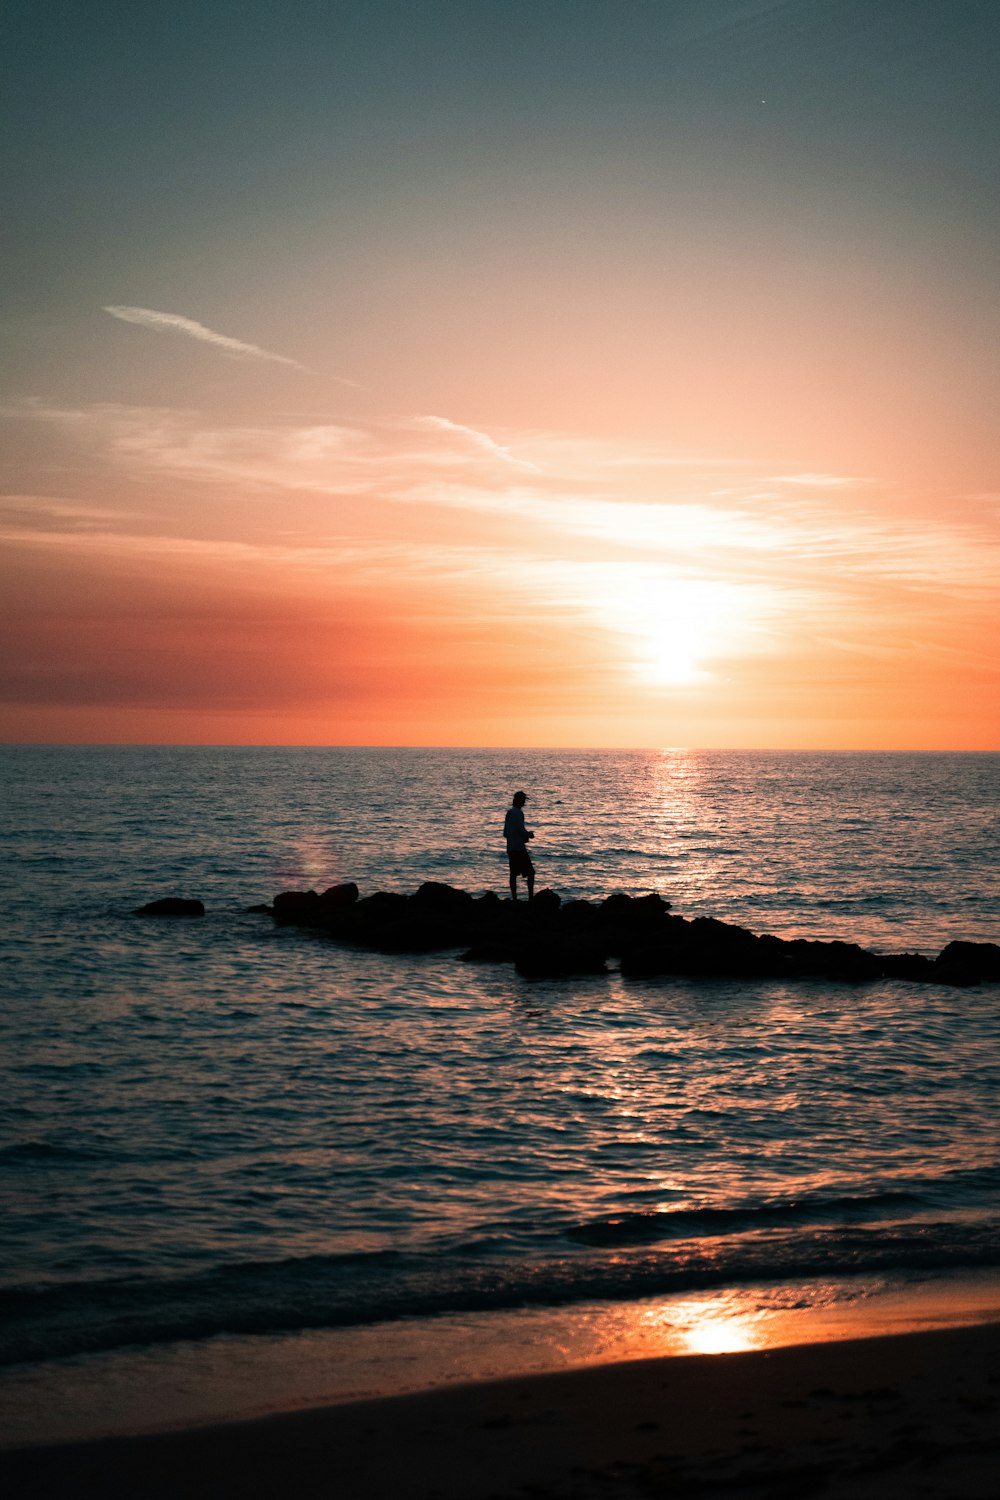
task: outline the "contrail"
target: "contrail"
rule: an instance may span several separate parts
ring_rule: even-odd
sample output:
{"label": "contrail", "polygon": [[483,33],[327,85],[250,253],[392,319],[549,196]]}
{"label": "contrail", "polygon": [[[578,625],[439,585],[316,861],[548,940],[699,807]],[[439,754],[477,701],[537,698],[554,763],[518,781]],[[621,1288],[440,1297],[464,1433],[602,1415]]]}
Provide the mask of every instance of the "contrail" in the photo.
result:
{"label": "contrail", "polygon": [[136,324],[159,331],[173,331],[210,344],[233,356],[255,359],[278,363],[302,370],[306,369],[299,362],[246,342],[219,333],[194,320],[175,314],[126,305],[110,305],[102,309],[122,321]]}

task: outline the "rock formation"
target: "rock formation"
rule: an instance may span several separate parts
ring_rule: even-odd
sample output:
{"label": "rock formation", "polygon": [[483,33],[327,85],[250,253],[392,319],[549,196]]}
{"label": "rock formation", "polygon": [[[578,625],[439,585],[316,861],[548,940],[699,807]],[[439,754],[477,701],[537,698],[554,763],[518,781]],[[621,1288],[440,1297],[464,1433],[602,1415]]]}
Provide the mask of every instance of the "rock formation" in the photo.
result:
{"label": "rock formation", "polygon": [[606,973],[609,959],[619,959],[622,975],[631,981],[673,976],[716,978],[791,979],[810,977],[853,983],[891,979],[959,986],[1000,981],[1000,945],[951,941],[936,958],[912,953],[882,955],[844,941],[813,941],[755,934],[739,926],[706,917],[690,919],[672,914],[669,903],[656,894],[633,897],[617,893],[599,901],[562,901],[553,890],[539,891],[532,902],[503,900],[493,893],[476,896],[439,882],[426,882],[411,897],[382,891],[361,899],[355,883],[337,885],[321,893],[289,891],[277,895],[270,910],[276,923],[316,929],[343,943],[385,953],[422,953],[460,948],[464,962],[512,962],[520,974],[529,979]]}

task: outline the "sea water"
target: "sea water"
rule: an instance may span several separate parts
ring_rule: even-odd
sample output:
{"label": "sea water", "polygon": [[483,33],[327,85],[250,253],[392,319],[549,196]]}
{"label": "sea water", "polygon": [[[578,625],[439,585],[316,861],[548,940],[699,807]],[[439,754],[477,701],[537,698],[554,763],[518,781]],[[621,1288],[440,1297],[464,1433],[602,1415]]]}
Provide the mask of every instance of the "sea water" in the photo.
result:
{"label": "sea water", "polygon": [[[682,916],[707,915],[779,935],[856,941],[880,951],[936,953],[950,939],[998,940],[998,755],[9,746],[1,750],[2,810],[0,1014],[0,1313],[10,1387],[41,1403],[61,1370],[87,1376],[119,1357],[148,1372],[194,1349],[215,1365],[237,1355],[252,1369],[260,1349],[337,1333],[341,1378],[366,1329],[400,1347],[418,1326],[473,1340],[477,1317],[638,1306],[736,1287],[1000,1271],[1000,987],[956,989],[899,982],[624,980],[619,974],[529,983],[507,966],[460,963],[457,953],[389,957],[347,949],[247,910],[278,892],[356,880],[362,891],[415,889],[427,879],[506,894],[502,818],[514,789],[524,788],[539,882],[568,898],[658,890]],[[133,908],[162,895],[200,897],[208,910],[199,920],[140,919]]]}

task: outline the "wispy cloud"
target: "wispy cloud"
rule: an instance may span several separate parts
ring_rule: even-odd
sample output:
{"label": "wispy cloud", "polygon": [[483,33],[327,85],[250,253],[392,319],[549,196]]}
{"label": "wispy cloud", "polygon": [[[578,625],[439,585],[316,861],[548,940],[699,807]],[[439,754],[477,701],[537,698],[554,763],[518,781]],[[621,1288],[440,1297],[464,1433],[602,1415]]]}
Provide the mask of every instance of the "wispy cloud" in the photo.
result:
{"label": "wispy cloud", "polygon": [[479,430],[436,415],[425,415],[414,418],[415,425],[459,436],[480,449],[508,464],[536,473],[541,472],[537,464],[515,455],[509,447],[498,442],[488,434]]}
{"label": "wispy cloud", "polygon": [[195,411],[101,403],[85,408],[55,408],[32,399],[0,411],[0,417],[46,422],[76,441],[90,441],[124,463],[141,464],[223,484],[235,482],[260,488],[334,495],[370,491],[403,499],[422,476],[473,478],[483,494],[498,496],[492,508],[503,509],[503,495],[511,481],[510,466],[539,474],[537,465],[509,456],[490,438],[442,418],[299,424],[281,421],[259,425],[206,423]]}
{"label": "wispy cloud", "polygon": [[301,370],[306,368],[297,361],[258,346],[220,333],[192,319],[176,314],[125,305],[108,305],[102,309],[117,319],[157,331],[175,332],[214,346],[235,357],[255,359],[284,365]]}
{"label": "wispy cloud", "polygon": [[801,473],[771,476],[770,482],[811,488],[828,489],[841,488],[868,484],[870,481],[864,478],[834,475],[820,472]]}
{"label": "wispy cloud", "polygon": [[[0,414],[22,425],[18,443],[56,457],[51,481],[63,494],[0,496],[0,538],[36,629],[37,661],[51,662],[45,601],[66,595],[66,580],[84,579],[72,599],[126,592],[124,611],[148,594],[164,619],[183,618],[171,650],[186,663],[200,658],[200,620],[223,610],[209,686],[225,700],[227,662],[236,638],[264,629],[247,623],[259,605],[269,632],[287,615],[286,656],[299,639],[323,639],[362,619],[364,678],[385,675],[422,692],[411,626],[418,619],[428,660],[447,660],[456,702],[491,681],[483,642],[544,639],[548,665],[529,669],[536,690],[573,697],[577,658],[594,662],[608,694],[705,695],[724,680],[727,702],[763,681],[781,702],[808,678],[891,698],[898,683],[946,685],[967,670],[974,692],[989,694],[1000,553],[988,502],[924,515],[905,509],[874,480],[862,485],[770,464],[767,475],[732,464],[720,492],[721,467],[666,451],[658,469],[655,445],[614,447],[534,432],[487,434],[442,417],[308,423],[289,415],[249,424],[212,420],[198,411],[109,405],[57,409],[35,399]],[[287,689],[267,663],[258,674],[276,703],[286,701]],[[179,692],[169,672],[156,692]],[[248,677],[239,691],[266,693]]]}
{"label": "wispy cloud", "polygon": [[28,531],[48,529],[69,534],[85,531],[105,532],[140,517],[138,512],[72,500],[27,494],[0,494],[0,535],[8,536],[8,525]]}
{"label": "wispy cloud", "polygon": [[[601,455],[564,453],[528,434],[513,444],[544,455],[544,474],[511,468],[502,443],[444,418],[360,423],[217,424],[192,411],[112,406],[58,410],[34,401],[8,414],[57,428],[71,453],[77,444],[92,464],[112,462],[123,509],[149,504],[149,475],[165,474],[171,487],[170,524],[190,536],[235,534],[233,527],[268,548],[274,566],[290,546],[308,569],[355,578],[405,574],[441,580],[442,598],[456,585],[449,569],[475,569],[503,595],[525,590],[533,596],[529,612],[548,619],[561,601],[609,626],[614,617],[631,626],[646,613],[667,622],[678,598],[712,644],[740,634],[732,654],[749,652],[764,642],[788,649],[806,637],[893,644],[932,628],[944,640],[961,627],[971,637],[996,605],[1000,549],[984,511],[923,517],[904,512],[872,482],[855,494],[847,486],[765,485],[748,475],[721,494],[699,460],[685,473],[668,452],[659,475],[648,452],[649,470],[610,470]],[[43,515],[18,506],[5,519],[11,538],[60,532],[102,531],[101,518]],[[106,520],[107,532],[136,536],[135,547],[148,546],[163,517],[154,508],[142,519]],[[247,506],[252,497],[281,497],[280,505]],[[86,485],[77,499],[94,504]],[[370,548],[381,537],[378,563]],[[363,543],[365,559],[350,550]]]}

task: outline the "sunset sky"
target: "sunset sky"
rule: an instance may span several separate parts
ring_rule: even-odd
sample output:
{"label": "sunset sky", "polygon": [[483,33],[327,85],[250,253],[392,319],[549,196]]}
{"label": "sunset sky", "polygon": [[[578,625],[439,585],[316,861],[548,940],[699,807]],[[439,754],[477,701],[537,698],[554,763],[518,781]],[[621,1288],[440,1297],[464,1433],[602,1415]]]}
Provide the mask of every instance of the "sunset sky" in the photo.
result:
{"label": "sunset sky", "polygon": [[1000,749],[1000,3],[984,0],[181,0],[151,8],[120,0],[7,0],[0,25],[5,139],[0,398],[0,738],[63,741]]}

